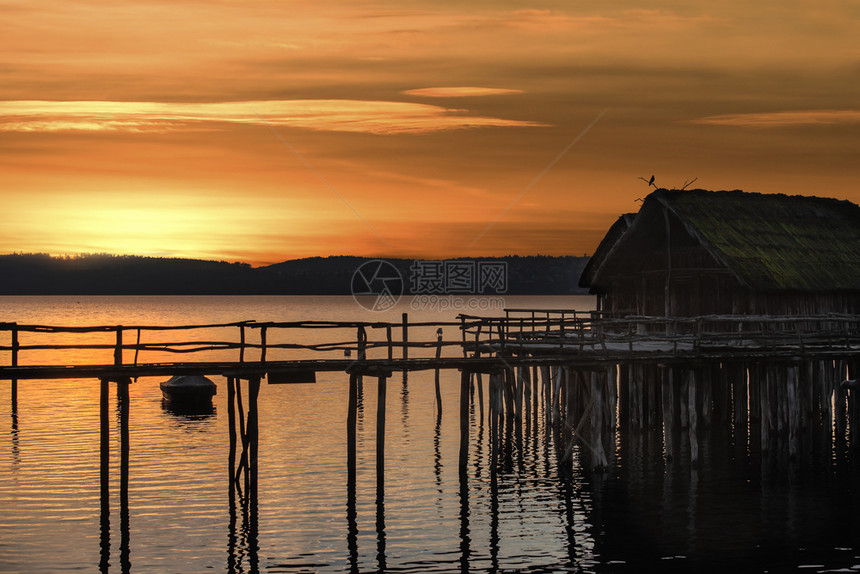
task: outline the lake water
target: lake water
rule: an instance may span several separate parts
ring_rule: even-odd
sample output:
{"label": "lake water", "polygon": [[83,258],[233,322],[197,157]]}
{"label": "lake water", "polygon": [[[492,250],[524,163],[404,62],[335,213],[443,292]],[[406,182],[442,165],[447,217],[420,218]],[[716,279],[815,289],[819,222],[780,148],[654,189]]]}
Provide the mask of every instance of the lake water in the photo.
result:
{"label": "lake water", "polygon": [[[156,379],[141,378],[130,386],[130,451],[127,517],[120,500],[118,411],[112,416],[109,530],[103,530],[100,497],[99,384],[93,380],[20,381],[16,408],[3,401],[4,439],[0,445],[0,572],[130,572],[554,572],[733,571],[767,572],[860,571],[860,467],[854,451],[829,444],[795,460],[778,450],[765,456],[748,445],[744,433],[716,427],[703,432],[698,466],[681,457],[665,462],[660,432],[617,432],[611,468],[599,475],[583,469],[576,446],[569,460],[559,461],[568,446],[544,428],[542,415],[520,432],[506,434],[497,450],[491,448],[489,425],[476,404],[470,405],[470,443],[465,475],[460,470],[459,372],[441,372],[442,416],[437,418],[433,372],[396,374],[388,381],[384,489],[378,490],[376,459],[376,379],[365,379],[358,414],[355,498],[349,499],[347,480],[347,425],[348,376],[340,373],[319,374],[316,385],[262,385],[260,396],[259,492],[255,514],[241,511],[230,521],[226,380],[213,376],[219,389],[211,412],[178,414],[163,403]],[[65,325],[157,325],[275,320],[399,321],[401,312],[409,312],[411,321],[453,319],[459,311],[499,315],[491,309],[410,308],[408,300],[386,313],[370,313],[348,297],[0,297],[0,321]],[[591,297],[505,297],[506,307],[590,309]],[[90,355],[23,353],[20,364],[36,364],[50,360],[111,362],[111,351],[92,351]]]}

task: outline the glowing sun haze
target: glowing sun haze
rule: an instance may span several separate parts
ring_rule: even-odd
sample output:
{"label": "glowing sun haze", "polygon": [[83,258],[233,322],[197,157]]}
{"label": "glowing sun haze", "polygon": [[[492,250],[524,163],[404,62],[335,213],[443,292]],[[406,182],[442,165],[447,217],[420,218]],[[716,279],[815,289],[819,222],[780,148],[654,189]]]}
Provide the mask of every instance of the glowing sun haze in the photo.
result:
{"label": "glowing sun haze", "polygon": [[646,11],[630,0],[608,5],[550,0],[538,6],[521,2],[268,2],[131,1],[119,2],[0,2],[0,169],[3,176],[0,252],[100,252],[221,259],[262,264],[303,256],[343,254],[432,258],[522,254],[589,254],[618,214],[636,210],[648,189],[637,177],[655,175],[658,186],[677,187],[696,177],[695,187],[830,196],[860,202],[860,9],[856,1],[652,3]]}

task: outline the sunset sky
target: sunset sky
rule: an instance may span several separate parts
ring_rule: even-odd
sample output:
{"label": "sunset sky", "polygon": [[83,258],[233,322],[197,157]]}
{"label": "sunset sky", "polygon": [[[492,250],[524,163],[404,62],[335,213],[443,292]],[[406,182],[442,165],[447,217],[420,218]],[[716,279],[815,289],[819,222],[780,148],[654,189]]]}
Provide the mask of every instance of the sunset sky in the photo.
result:
{"label": "sunset sky", "polygon": [[328,1],[0,1],[0,164],[2,204],[0,252],[90,253],[101,252],[243,261],[257,265],[306,256],[339,254],[433,258],[522,254],[590,254],[618,214],[636,210],[649,189],[638,177],[656,176],[657,185],[672,188],[698,177],[692,187],[831,196],[860,203],[860,0],[831,0],[688,2],[530,2]]}

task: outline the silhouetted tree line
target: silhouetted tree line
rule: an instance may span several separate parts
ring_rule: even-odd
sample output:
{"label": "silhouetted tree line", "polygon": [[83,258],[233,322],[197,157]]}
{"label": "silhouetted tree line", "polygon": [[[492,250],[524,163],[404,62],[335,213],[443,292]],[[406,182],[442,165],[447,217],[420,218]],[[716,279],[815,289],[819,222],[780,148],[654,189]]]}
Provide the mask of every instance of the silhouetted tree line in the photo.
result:
{"label": "silhouetted tree line", "polygon": [[[187,259],[98,254],[67,257],[53,257],[46,254],[0,254],[0,295],[349,295],[354,272],[364,263],[375,258],[347,256],[314,257],[294,260],[256,268],[244,263]],[[506,262],[507,266],[507,294],[579,294],[585,292],[576,285],[588,257],[509,256],[498,258],[479,258],[474,261]],[[410,283],[412,259],[387,259],[401,274],[406,292],[410,293]]]}

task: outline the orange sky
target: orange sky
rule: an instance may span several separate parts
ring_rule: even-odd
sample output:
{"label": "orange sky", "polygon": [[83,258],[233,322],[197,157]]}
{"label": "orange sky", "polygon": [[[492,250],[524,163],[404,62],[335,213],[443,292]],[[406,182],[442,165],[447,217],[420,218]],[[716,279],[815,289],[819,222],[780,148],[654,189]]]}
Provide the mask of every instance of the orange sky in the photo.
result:
{"label": "orange sky", "polygon": [[655,174],[658,185],[675,188],[696,177],[694,187],[824,195],[860,202],[860,5],[854,0],[680,3],[666,0],[642,9],[639,3],[550,2],[363,2],[178,1],[0,2],[0,164],[2,204],[0,251],[63,254],[111,252],[269,263],[303,256],[341,254],[430,258],[525,254],[590,254],[618,213],[636,210],[648,189],[637,177]]}

